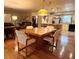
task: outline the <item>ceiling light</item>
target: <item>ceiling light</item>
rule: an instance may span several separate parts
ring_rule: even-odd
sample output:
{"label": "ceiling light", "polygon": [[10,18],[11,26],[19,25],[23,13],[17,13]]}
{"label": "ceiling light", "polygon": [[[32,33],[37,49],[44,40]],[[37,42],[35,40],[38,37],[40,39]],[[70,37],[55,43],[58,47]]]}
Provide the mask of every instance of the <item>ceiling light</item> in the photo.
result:
{"label": "ceiling light", "polygon": [[42,0],[43,8],[38,11],[38,15],[41,16],[46,16],[48,14],[48,10],[44,8],[45,4],[46,1],[44,0]]}
{"label": "ceiling light", "polygon": [[46,9],[41,9],[38,11],[38,15],[41,16],[46,16],[48,14],[48,10]]}

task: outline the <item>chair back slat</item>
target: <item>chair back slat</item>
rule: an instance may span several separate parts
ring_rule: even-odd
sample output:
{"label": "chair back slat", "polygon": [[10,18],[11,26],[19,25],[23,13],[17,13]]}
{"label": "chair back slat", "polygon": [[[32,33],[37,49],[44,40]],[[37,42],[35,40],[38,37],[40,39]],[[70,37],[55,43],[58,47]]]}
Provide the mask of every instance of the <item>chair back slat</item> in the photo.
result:
{"label": "chair back slat", "polygon": [[27,35],[23,32],[21,31],[15,30],[16,35],[18,39],[18,43],[19,42],[23,44],[25,44],[27,39]]}
{"label": "chair back slat", "polygon": [[33,29],[33,26],[27,26],[26,29]]}
{"label": "chair back slat", "polygon": [[55,40],[59,39],[61,32],[61,30],[57,30],[54,34],[55,35],[53,35]]}
{"label": "chair back slat", "polygon": [[54,29],[54,26],[49,26],[48,24],[47,28],[51,28]]}

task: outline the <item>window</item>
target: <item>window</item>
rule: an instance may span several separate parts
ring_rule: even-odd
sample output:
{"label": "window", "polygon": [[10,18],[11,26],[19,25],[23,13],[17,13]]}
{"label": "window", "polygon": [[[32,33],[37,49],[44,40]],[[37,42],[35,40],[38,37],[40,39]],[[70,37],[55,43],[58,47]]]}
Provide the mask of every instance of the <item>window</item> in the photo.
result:
{"label": "window", "polygon": [[63,16],[63,23],[71,23],[71,16]]}

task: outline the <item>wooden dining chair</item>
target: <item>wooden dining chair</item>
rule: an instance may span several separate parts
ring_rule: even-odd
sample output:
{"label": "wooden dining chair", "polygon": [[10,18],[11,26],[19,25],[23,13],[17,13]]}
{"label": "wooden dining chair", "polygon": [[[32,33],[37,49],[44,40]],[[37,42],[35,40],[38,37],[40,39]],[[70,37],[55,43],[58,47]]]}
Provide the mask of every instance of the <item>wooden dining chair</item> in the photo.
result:
{"label": "wooden dining chair", "polygon": [[57,46],[58,40],[59,39],[61,30],[55,30],[57,31],[53,34],[51,35],[53,36],[48,36],[43,39],[43,40],[47,41],[52,48],[51,50],[51,54],[53,52],[53,48],[54,46],[57,50]]}
{"label": "wooden dining chair", "polygon": [[51,28],[54,29],[54,26],[52,26],[48,25],[47,28]]}
{"label": "wooden dining chair", "polygon": [[[28,34],[27,36],[24,32],[16,30],[15,31],[17,37],[18,49],[18,53],[24,49],[26,49],[26,57],[27,57],[35,51],[31,52],[28,56],[27,46],[28,47],[32,44],[36,42],[36,40],[32,38],[31,40],[28,36]],[[25,47],[21,48],[19,47],[20,45],[18,44],[21,44]]]}
{"label": "wooden dining chair", "polygon": [[26,29],[32,29],[34,27],[32,26],[26,26]]}

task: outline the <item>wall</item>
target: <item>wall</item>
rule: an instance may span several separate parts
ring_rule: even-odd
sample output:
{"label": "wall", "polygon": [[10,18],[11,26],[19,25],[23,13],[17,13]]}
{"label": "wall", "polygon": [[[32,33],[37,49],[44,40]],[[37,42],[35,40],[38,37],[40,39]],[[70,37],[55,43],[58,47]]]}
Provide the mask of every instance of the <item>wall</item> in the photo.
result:
{"label": "wall", "polygon": [[72,19],[72,23],[75,24],[75,15],[75,14],[71,16],[73,16]]}
{"label": "wall", "polygon": [[11,14],[4,14],[4,22],[9,23],[11,22]]}
{"label": "wall", "polygon": [[5,17],[4,22],[10,22],[14,23],[14,22],[11,17],[13,16],[13,15],[18,17],[18,20],[17,18],[16,23],[21,23],[19,22],[27,21],[31,22],[31,19],[30,15],[31,15],[29,11],[29,13],[25,12],[20,12],[8,10],[5,10],[4,13],[4,19]]}
{"label": "wall", "polygon": [[62,17],[65,15],[71,15],[72,19],[71,22],[75,24],[75,11],[71,11],[73,10],[69,11],[65,11],[54,13],[51,12],[49,16],[48,24],[52,24],[52,21],[55,21],[56,25],[59,21],[58,19],[54,19],[54,16],[60,16],[61,18],[61,22],[63,23],[63,18]]}
{"label": "wall", "polygon": [[[52,24],[52,21],[55,21],[55,24],[59,24],[59,19],[58,18],[56,19],[53,18],[53,16],[49,16],[48,23],[48,24]],[[71,21],[72,24],[75,24],[75,15],[71,15],[72,18]],[[65,15],[61,16],[61,24],[63,24],[63,16]],[[68,22],[68,24],[69,24],[69,23]]]}
{"label": "wall", "polygon": [[55,24],[59,24],[59,19],[55,17],[57,17],[58,16],[50,15],[49,14],[48,20],[48,24],[52,24],[52,20],[53,22],[54,20]]}
{"label": "wall", "polygon": [[[64,12],[66,11],[62,12],[62,14],[60,14],[61,20],[61,24],[63,24],[63,19],[61,18],[65,15],[71,15],[72,19],[71,22],[75,24],[75,15],[74,11]],[[55,21],[55,24],[59,24],[59,19],[57,17],[55,20],[55,15],[48,15],[47,25],[48,24],[52,24],[52,21]],[[37,12],[34,12],[30,15],[33,16],[38,16]],[[59,16],[58,15],[58,17],[59,17]]]}

